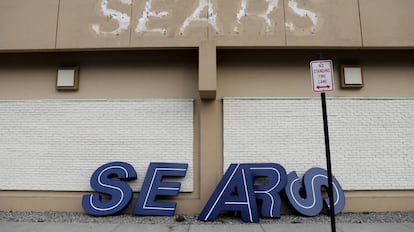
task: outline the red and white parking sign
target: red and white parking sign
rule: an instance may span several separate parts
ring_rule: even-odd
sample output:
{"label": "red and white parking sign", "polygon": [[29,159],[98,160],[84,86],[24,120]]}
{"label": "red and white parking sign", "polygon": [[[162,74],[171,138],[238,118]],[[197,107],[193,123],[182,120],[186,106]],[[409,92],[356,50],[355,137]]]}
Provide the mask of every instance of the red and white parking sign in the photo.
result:
{"label": "red and white parking sign", "polygon": [[311,75],[313,87],[313,91],[316,92],[323,92],[334,91],[334,85],[333,81],[334,77],[333,72],[333,64],[332,60],[317,60],[315,61],[311,61],[310,63]]}

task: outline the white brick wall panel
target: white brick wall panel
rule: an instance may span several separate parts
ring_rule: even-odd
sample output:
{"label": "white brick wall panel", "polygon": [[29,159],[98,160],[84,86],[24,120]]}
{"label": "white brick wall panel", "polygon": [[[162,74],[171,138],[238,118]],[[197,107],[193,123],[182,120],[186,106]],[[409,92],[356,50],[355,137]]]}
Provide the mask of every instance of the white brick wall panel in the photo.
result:
{"label": "white brick wall panel", "polygon": [[0,190],[43,190],[66,191],[81,191],[90,190],[89,179],[95,169],[105,163],[115,161],[124,161],[132,164],[138,173],[138,181],[131,182],[131,187],[136,191],[140,190],[149,162],[179,162],[188,163],[189,167],[186,177],[182,180],[182,191],[193,191],[193,100],[189,99],[164,100],[160,99],[143,99],[141,100],[38,100],[0,101],[0,161],[2,165],[1,172]]}
{"label": "white brick wall panel", "polygon": [[[384,99],[328,98],[327,103],[331,150],[334,174],[346,190],[405,189],[414,189],[414,114],[414,98],[396,98]],[[225,170],[231,162],[274,162],[282,164],[289,172],[294,170],[301,174],[313,166],[326,167],[323,127],[320,98],[296,99],[276,98],[272,99],[262,98],[224,98],[224,164]]]}

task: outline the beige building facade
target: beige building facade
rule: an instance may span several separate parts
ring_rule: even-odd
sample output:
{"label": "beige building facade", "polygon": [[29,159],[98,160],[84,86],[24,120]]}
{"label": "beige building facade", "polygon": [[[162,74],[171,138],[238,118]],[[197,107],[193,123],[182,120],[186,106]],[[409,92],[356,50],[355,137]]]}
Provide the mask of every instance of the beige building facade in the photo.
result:
{"label": "beige building facade", "polygon": [[[199,214],[230,162],[275,162],[301,174],[314,165],[324,167],[323,137],[318,94],[312,91],[309,62],[318,58],[330,59],[334,62],[335,91],[327,93],[332,141],[333,172],[345,189],[346,212],[383,211],[414,211],[414,29],[413,0],[176,0],[1,0],[0,8],[0,147],[1,173],[5,180],[0,183],[0,210],[37,211],[82,211],[81,196],[91,191],[88,179],[94,170],[107,161],[130,161],[138,171],[139,179],[143,180],[149,161],[189,162],[189,171],[181,194],[172,200],[177,202],[177,214]],[[79,67],[78,89],[74,91],[57,90],[57,73],[63,67]],[[360,66],[363,85],[349,88],[340,85],[344,65]],[[274,114],[272,109],[285,109]],[[312,140],[313,133],[321,139]],[[139,184],[133,189],[138,195]],[[284,212],[290,211],[286,202]],[[317,123],[307,125],[306,120]]]}

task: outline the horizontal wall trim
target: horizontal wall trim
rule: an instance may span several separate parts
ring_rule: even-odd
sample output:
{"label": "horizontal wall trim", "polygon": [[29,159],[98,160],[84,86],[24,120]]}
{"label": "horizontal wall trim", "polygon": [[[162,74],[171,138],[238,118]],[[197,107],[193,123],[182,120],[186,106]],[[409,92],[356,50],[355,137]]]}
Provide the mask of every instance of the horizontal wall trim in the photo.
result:
{"label": "horizontal wall trim", "polygon": [[[225,97],[221,100],[320,100],[320,97]],[[380,101],[387,100],[391,101],[396,100],[414,100],[414,97],[326,97],[326,99],[331,100],[382,100]]]}
{"label": "horizontal wall trim", "polygon": [[171,98],[165,99],[167,98],[144,98],[146,99],[141,98],[139,99],[29,99],[9,100],[0,100],[0,103],[21,102],[42,102],[46,101],[65,102],[142,102],[155,101],[176,102],[186,102],[191,101],[192,103],[195,99],[187,98]]}
{"label": "horizontal wall trim", "polygon": [[[33,211],[37,212],[48,211],[79,212],[83,212],[81,202],[82,196],[87,192],[54,192],[46,191],[42,192],[36,191],[0,191],[0,210],[7,211]],[[343,212],[370,212],[393,211],[410,211],[414,210],[414,204],[409,204],[414,201],[414,190],[408,190],[406,191],[345,191],[346,201],[346,208]],[[202,209],[203,204],[200,199],[192,196],[192,194],[185,193],[181,193],[173,199],[177,204],[177,214],[199,214]],[[282,211],[283,214],[289,214],[293,213],[287,203]],[[125,213],[130,214],[135,204],[136,196],[134,196],[134,202],[132,202],[129,208]]]}

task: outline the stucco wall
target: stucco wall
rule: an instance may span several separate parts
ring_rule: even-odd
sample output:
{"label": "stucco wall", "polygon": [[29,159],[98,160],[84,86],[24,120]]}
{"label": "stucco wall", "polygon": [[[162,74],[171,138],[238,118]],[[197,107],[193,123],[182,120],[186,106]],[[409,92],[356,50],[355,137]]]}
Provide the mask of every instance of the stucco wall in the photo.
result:
{"label": "stucco wall", "polygon": [[[132,100],[137,99],[172,99],[181,98],[194,99],[194,111],[193,164],[194,172],[192,193],[181,193],[176,199],[179,213],[199,213],[223,174],[223,116],[222,99],[232,97],[257,97],[314,99],[318,97],[311,89],[309,69],[309,61],[318,57],[322,53],[323,57],[333,59],[335,66],[335,74],[336,92],[327,94],[329,97],[388,98],[413,98],[414,94],[412,90],[414,67],[412,50],[364,50],[352,49],[348,50],[312,49],[308,50],[264,49],[216,49],[214,44],[208,43],[207,50],[199,52],[206,55],[209,59],[197,56],[197,50],[193,49],[122,51],[47,52],[25,53],[0,53],[0,99],[18,101],[41,99],[70,99],[70,101],[90,99]],[[0,206],[6,210],[62,210],[81,211],[80,199],[83,192],[15,191],[0,191]],[[347,192],[347,211],[404,210],[412,210],[413,190],[354,191]],[[79,91],[71,92],[60,92],[55,89],[57,67],[78,64],[80,68],[80,82]],[[365,86],[361,89],[341,89],[339,85],[339,67],[341,63],[362,65]],[[214,100],[201,100],[199,90],[214,91]],[[210,78],[215,81],[205,89],[201,88],[199,78]]]}
{"label": "stucco wall", "polygon": [[[8,183],[2,182],[2,190],[57,190],[85,191],[90,189],[88,177],[98,167],[106,162],[118,160],[125,161],[130,160],[139,171],[139,180],[134,186],[134,190],[139,190],[149,163],[158,161],[173,162],[178,160],[179,150],[188,152],[182,154],[183,162],[192,164],[199,144],[197,133],[198,116],[197,89],[197,59],[193,50],[183,50],[174,52],[162,51],[114,52],[110,53],[98,52],[64,53],[0,54],[0,88],[2,127],[2,159],[10,165],[10,170],[1,169],[10,176]],[[80,89],[74,92],[57,91],[55,87],[58,67],[73,64],[80,65]],[[193,191],[193,178],[198,178],[192,174],[195,165],[190,165],[190,171],[183,191]],[[44,181],[49,170],[63,171],[50,182]],[[20,161],[30,166],[24,167],[27,172],[16,172],[21,165]],[[34,174],[36,166],[41,167],[42,177]],[[119,141],[109,148],[105,145],[109,140]],[[170,149],[168,142],[183,146]],[[58,165],[66,165],[66,169],[60,169]],[[128,126],[130,130],[117,131]],[[67,179],[66,183],[60,182],[60,178]],[[178,99],[191,99],[186,102]],[[73,164],[64,161],[73,160]],[[36,179],[25,178],[24,175]],[[62,134],[62,138],[55,137]]]}
{"label": "stucco wall", "polygon": [[[236,98],[282,98],[319,99],[319,94],[313,92],[310,78],[309,61],[316,59],[321,55],[325,58],[329,58],[333,60],[335,68],[335,92],[328,93],[328,111],[330,107],[329,99],[344,98],[354,99],[387,98],[407,98],[412,99],[414,95],[412,88],[414,84],[413,74],[414,74],[413,52],[400,50],[373,50],[369,51],[353,50],[296,50],[217,50],[217,107],[220,115],[227,113],[222,110],[221,99]],[[347,202],[345,211],[388,211],[413,210],[412,206],[414,202],[414,193],[411,188],[404,190],[366,190],[346,191]],[[361,64],[365,86],[361,89],[340,89],[339,72],[339,64]],[[223,136],[220,132],[218,143],[219,148],[225,148]],[[321,107],[318,100],[315,100],[317,113],[320,114]],[[218,119],[221,128],[226,127],[222,123],[225,119]],[[322,131],[322,121],[317,128]],[[272,159],[272,162],[279,162],[283,165],[285,163]],[[283,133],[290,133],[287,127]],[[246,146],[242,142],[238,146]],[[261,115],[255,115],[254,120]],[[273,142],[266,139],[262,141]],[[409,172],[407,176],[413,176]],[[221,166],[222,170],[227,167]],[[317,120],[322,120],[320,116]],[[264,126],[258,124],[254,126]],[[276,146],[276,150],[281,148]],[[219,151],[224,153],[224,149]],[[390,173],[389,178],[393,178]]]}
{"label": "stucco wall", "polygon": [[[312,91],[309,62],[317,59],[321,55],[326,59],[331,59],[334,64],[334,75],[335,91],[327,94],[333,97],[414,97],[414,92],[412,92],[414,67],[414,52],[410,50],[373,50],[367,51],[351,50],[233,50],[222,49],[217,52],[217,98],[234,97],[315,97],[320,95]],[[340,84],[340,64],[361,64],[365,87],[354,89],[341,89]]]}
{"label": "stucco wall", "polygon": [[[198,88],[197,50],[181,50],[177,51],[144,51],[94,52],[54,53],[0,54],[0,98],[9,100],[16,99],[117,99],[144,98],[188,98],[199,99]],[[80,69],[79,91],[71,92],[57,91],[55,87],[58,67],[78,65]]]}
{"label": "stucco wall", "polygon": [[[54,146],[46,151],[45,144],[55,141],[54,134],[74,135],[84,138],[88,135],[69,126],[59,124],[71,120],[66,117],[83,118],[77,123],[85,123],[85,117],[96,117],[109,130],[114,133],[102,133],[110,138],[127,139],[129,133],[137,133],[141,131],[140,126],[154,126],[148,133],[164,135],[164,129],[174,134],[171,138],[180,140],[186,138],[184,146],[191,150],[191,154],[184,155],[191,165],[193,176],[189,175],[188,184],[190,193],[181,193],[178,198],[178,212],[196,213],[200,207],[200,134],[200,100],[198,92],[197,55],[196,50],[178,50],[173,51],[142,51],[47,53],[30,53],[0,54],[0,98],[4,106],[27,105],[18,111],[3,107],[2,114],[9,115],[13,112],[22,117],[6,117],[4,126],[14,125],[12,121],[25,123],[31,128],[38,128],[42,138],[29,133],[26,139],[17,138],[12,141],[2,136],[2,141],[9,141],[9,146],[3,146],[5,155],[15,152],[14,156],[24,157],[30,154],[40,158],[37,164],[43,170],[38,174],[32,174],[32,178],[36,179],[35,184],[25,184],[23,176],[28,176],[23,173],[18,174],[3,184],[3,188],[0,192],[0,205],[2,210],[33,210],[38,211],[49,210],[82,211],[81,202],[82,190],[90,190],[88,179],[94,169],[108,161],[140,158],[136,153],[147,147],[147,154],[141,154],[145,159],[131,162],[136,168],[147,167],[150,161],[154,162],[159,158],[148,155],[158,149],[164,155],[172,151],[168,148],[168,144],[150,144],[147,135],[144,140],[120,145],[128,147],[123,151],[123,157],[110,155],[114,150],[107,150],[101,140],[89,140],[93,145],[77,140],[76,147],[69,146],[73,141],[61,144],[62,151],[73,158],[81,157],[77,162],[91,158],[95,161],[84,163],[91,169],[80,176],[75,173],[69,173],[80,186],[69,185],[74,192],[63,186],[48,185],[47,179],[43,178],[48,173],[49,167],[44,167],[43,162],[56,162],[47,155],[49,151],[57,156],[60,151]],[[57,68],[75,64],[80,66],[79,91],[57,91],[55,86],[56,82]],[[129,116],[123,126],[129,124],[136,129],[120,134],[113,131],[118,129],[107,124],[118,118],[118,112],[103,106],[118,108],[124,104]],[[154,102],[154,109],[149,110],[160,112],[151,117],[148,125],[143,125],[138,118],[148,112],[141,107],[139,102]],[[173,133],[165,123],[176,123],[178,119],[192,128],[179,127]],[[25,142],[30,146],[40,149],[29,149],[27,154],[20,154],[24,149],[18,144]],[[54,105],[54,110],[32,117],[31,115],[39,112]],[[64,118],[54,117],[54,113],[71,110]],[[169,162],[174,162],[178,160],[174,151],[173,157],[163,159]],[[66,164],[61,170],[71,171],[77,168]],[[94,134],[97,124],[89,124],[90,134]],[[100,162],[99,150],[106,155],[106,161]],[[47,126],[46,117],[52,117],[53,126]],[[140,182],[144,178],[145,170],[138,172]],[[16,167],[18,159],[12,159],[10,168]],[[191,129],[191,134],[185,135],[179,131]],[[4,188],[12,182],[16,182],[19,186]],[[185,108],[181,110],[181,99],[189,99],[184,101]],[[136,192],[140,185],[137,181],[133,187]],[[13,142],[18,150],[9,149]],[[31,189],[31,191],[12,190],[10,189]],[[34,170],[28,166],[27,175]],[[142,146],[138,149],[128,149],[135,146]],[[11,160],[11,155],[2,157]],[[60,166],[52,165],[53,170]],[[64,107],[66,103],[70,103],[68,108]],[[81,105],[92,103],[89,107]],[[96,115],[100,111],[104,116]],[[37,116],[40,122],[34,122]],[[60,180],[67,180],[62,175]],[[180,113],[186,113],[181,118]],[[19,137],[15,129],[15,136]],[[29,161],[34,159],[31,155]],[[162,124],[168,128],[162,128]],[[29,164],[24,160],[23,164]]]}
{"label": "stucco wall", "polygon": [[413,1],[407,0],[346,0],[253,0],[177,0],[171,1],[149,0],[2,0],[0,4],[0,35],[0,51],[31,50],[105,48],[117,49],[139,47],[198,47],[201,40],[211,40],[221,47],[257,46],[274,47],[414,47],[413,25],[409,23],[414,20],[410,10],[414,7]]}

